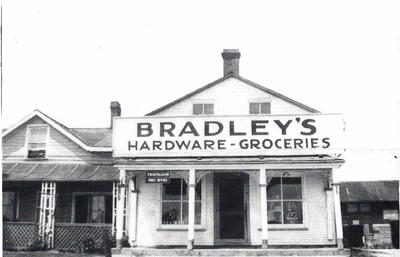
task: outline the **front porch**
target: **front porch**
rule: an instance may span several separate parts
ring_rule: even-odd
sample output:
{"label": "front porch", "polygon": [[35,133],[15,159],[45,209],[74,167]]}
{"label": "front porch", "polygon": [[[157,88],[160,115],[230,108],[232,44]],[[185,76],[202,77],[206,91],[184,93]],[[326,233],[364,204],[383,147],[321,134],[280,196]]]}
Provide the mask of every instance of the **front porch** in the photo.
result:
{"label": "front porch", "polygon": [[210,247],[196,247],[195,249],[189,250],[185,249],[185,247],[164,249],[138,248],[132,248],[112,249],[112,253],[113,257],[143,256],[231,256],[303,256],[341,256],[345,257],[350,256],[350,250],[345,250],[332,247],[320,248],[316,247],[298,248],[295,247],[286,249],[285,248],[270,246],[270,249],[265,249],[253,247],[248,247],[244,248],[234,247],[225,248],[209,246]]}
{"label": "front porch", "polygon": [[78,249],[85,240],[92,240],[101,247],[105,233],[110,237],[115,235],[115,205],[118,192],[118,185],[117,181],[118,171],[111,166],[75,164],[47,164],[25,163],[5,163],[3,167],[3,249],[16,250],[26,249],[34,241],[39,241],[49,249],[64,251],[73,251]]}
{"label": "front porch", "polygon": [[[265,157],[243,158],[184,158],[119,160],[116,165],[120,170],[121,195],[120,199],[126,198],[128,208],[125,223],[124,216],[124,202],[120,200],[117,204],[117,241],[122,238],[118,228],[126,225],[129,242],[135,249],[150,248],[186,246],[187,250],[195,250],[200,247],[239,244],[243,247],[271,248],[275,246],[307,247],[312,246],[325,249],[342,249],[342,232],[340,216],[340,205],[337,185],[332,185],[332,170],[341,166],[342,160],[326,156],[307,156],[302,157]],[[171,181],[166,184],[149,184],[146,175],[148,171],[171,172]],[[245,207],[241,209],[228,209],[220,203],[229,200],[230,195],[234,201]],[[228,182],[233,178],[240,178],[232,183]],[[170,203],[175,201],[181,203],[177,205]],[[235,188],[230,193],[228,188]],[[220,191],[221,187],[227,191]]]}

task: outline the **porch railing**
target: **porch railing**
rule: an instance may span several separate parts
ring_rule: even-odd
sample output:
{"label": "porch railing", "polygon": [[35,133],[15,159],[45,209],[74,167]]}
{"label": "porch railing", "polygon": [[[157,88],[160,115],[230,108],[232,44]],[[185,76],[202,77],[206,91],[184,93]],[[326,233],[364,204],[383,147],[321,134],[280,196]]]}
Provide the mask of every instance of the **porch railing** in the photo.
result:
{"label": "porch railing", "polygon": [[38,227],[36,223],[26,222],[3,222],[3,249],[23,249],[27,247],[33,241],[38,238]]}
{"label": "porch railing", "polygon": [[111,224],[82,224],[60,223],[56,223],[55,228],[54,249],[59,250],[68,251],[75,250],[82,246],[83,242],[86,240],[91,239],[95,241],[96,245],[101,246],[103,241],[102,235],[105,228],[110,236],[111,234]]}

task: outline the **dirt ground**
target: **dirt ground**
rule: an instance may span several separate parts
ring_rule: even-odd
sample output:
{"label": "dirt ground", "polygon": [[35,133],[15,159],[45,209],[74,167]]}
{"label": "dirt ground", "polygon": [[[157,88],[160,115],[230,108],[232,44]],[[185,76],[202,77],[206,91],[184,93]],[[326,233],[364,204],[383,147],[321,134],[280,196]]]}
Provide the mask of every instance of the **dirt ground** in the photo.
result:
{"label": "dirt ground", "polygon": [[14,251],[3,251],[3,257],[81,257],[85,256],[88,257],[104,257],[104,255],[86,254],[64,253],[54,252],[51,251],[45,252],[40,251],[36,252],[32,252]]}

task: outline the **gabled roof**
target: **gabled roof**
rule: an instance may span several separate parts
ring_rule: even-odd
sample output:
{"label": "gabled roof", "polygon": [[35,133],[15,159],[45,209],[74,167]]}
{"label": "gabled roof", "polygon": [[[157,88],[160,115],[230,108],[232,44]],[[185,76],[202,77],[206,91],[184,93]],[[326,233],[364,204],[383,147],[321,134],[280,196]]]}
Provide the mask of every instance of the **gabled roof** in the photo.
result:
{"label": "gabled roof", "polygon": [[103,128],[75,129],[69,128],[66,126],[38,110],[34,110],[33,112],[3,132],[2,136],[5,137],[19,127],[31,119],[36,116],[40,118],[71,140],[80,146],[84,149],[91,152],[111,152],[112,148],[111,137],[112,133],[110,128]]}
{"label": "gabled roof", "polygon": [[378,201],[399,201],[398,185],[398,181],[372,181],[370,182],[348,182],[340,184],[340,194],[341,202],[355,202]]}
{"label": "gabled roof", "polygon": [[235,78],[247,84],[267,93],[275,96],[290,103],[299,107],[312,113],[319,113],[319,111],[283,95],[270,89],[264,87],[256,83],[239,76],[233,73],[230,73],[225,76],[210,83],[196,90],[161,107],[145,115],[150,116],[155,115],[165,110],[174,105],[187,99],[192,96],[202,92],[222,82],[227,79],[231,78]]}

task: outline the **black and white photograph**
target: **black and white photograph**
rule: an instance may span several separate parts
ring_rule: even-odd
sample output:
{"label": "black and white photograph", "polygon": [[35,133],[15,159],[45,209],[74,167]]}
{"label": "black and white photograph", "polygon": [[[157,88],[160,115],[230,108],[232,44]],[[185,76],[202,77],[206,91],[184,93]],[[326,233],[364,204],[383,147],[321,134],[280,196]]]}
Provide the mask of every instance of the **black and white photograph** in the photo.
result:
{"label": "black and white photograph", "polygon": [[2,224],[2,257],[32,257],[233,256],[390,257],[399,256],[400,130],[400,2],[387,0],[306,1],[209,1],[159,0],[137,1],[96,1],[4,0],[1,4],[1,34]]}

